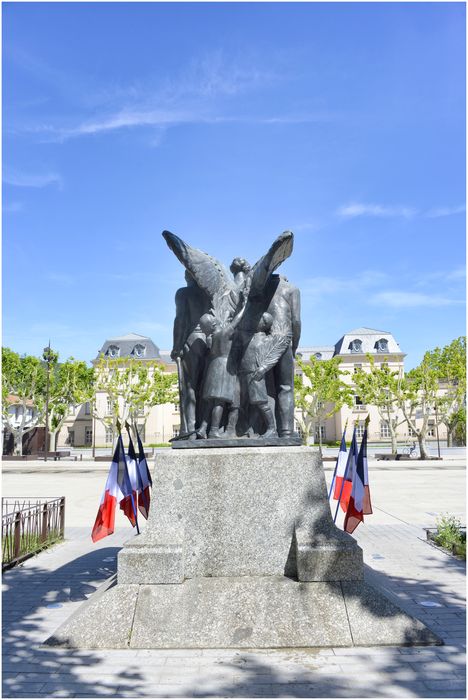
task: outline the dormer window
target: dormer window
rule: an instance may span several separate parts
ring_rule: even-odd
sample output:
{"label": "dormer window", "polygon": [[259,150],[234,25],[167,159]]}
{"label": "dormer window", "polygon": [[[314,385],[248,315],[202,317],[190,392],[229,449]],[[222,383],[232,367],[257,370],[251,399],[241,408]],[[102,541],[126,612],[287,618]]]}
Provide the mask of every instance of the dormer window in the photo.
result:
{"label": "dormer window", "polygon": [[349,345],[349,350],[350,348],[351,353],[362,353],[362,341],[358,339],[353,339]]}
{"label": "dormer window", "polygon": [[382,338],[378,340],[377,340],[374,346],[377,352],[384,353],[388,352],[388,340],[383,338]]}
{"label": "dormer window", "polygon": [[145,356],[146,350],[145,346],[140,344],[136,344],[132,352],[132,354],[136,357],[141,358]]}
{"label": "dormer window", "polygon": [[109,357],[114,358],[120,357],[119,356],[120,352],[120,348],[118,346],[114,345],[110,345],[106,353]]}
{"label": "dormer window", "polygon": [[318,352],[314,353],[314,355],[315,359],[319,360],[322,359],[322,353]]}

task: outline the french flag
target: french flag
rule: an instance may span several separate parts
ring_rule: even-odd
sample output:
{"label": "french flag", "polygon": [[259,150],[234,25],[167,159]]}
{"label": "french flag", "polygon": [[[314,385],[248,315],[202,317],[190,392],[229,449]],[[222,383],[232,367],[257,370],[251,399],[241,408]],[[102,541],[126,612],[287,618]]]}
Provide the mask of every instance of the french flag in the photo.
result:
{"label": "french flag", "polygon": [[346,514],[352,491],[357,462],[358,453],[356,437],[356,427],[354,427],[351,445],[349,451],[343,479],[341,483],[341,487],[338,493],[337,498],[342,509]]}
{"label": "french flag", "polygon": [[345,473],[346,466],[347,462],[347,450],[345,437],[346,431],[346,427],[345,427],[342,438],[335,468],[334,483],[333,499],[338,501],[341,490]]}
{"label": "french flag", "polygon": [[[129,479],[122,438],[120,434],[118,440],[116,447],[96,519],[92,531],[91,537],[94,543],[114,532],[115,516],[116,505],[120,503],[121,507],[129,518],[132,525],[136,525],[136,510],[134,504],[132,510],[132,502],[133,500],[132,489]],[[128,514],[126,509],[122,508],[123,503],[129,504],[131,511],[131,518]]]}
{"label": "french flag", "polygon": [[[346,532],[351,533],[355,530],[359,523],[364,520],[364,514],[372,514],[368,479],[367,450],[367,429],[366,427],[363,437],[360,450],[357,459],[351,494],[347,508],[343,527]],[[367,481],[367,490],[366,487],[366,479]]]}
{"label": "french flag", "polygon": [[[133,443],[131,439],[130,432],[128,432],[129,444],[128,450],[126,456],[129,480],[131,485],[132,490],[133,504],[137,504],[138,500],[138,495],[140,491],[140,483],[138,465],[137,459]],[[129,503],[127,498],[127,501],[123,501],[120,505],[121,510],[123,510],[126,516],[131,520],[133,512],[132,502]]]}
{"label": "french flag", "polygon": [[[138,431],[136,432],[138,443],[138,467],[142,484],[142,497],[139,498],[139,510],[141,511],[145,518],[147,518],[149,510],[151,497],[150,496],[150,487],[152,487],[152,481],[144,451],[144,448],[140,437]],[[146,516],[144,511],[144,510],[146,510]]]}
{"label": "french flag", "polygon": [[138,502],[138,509],[147,520],[150,500],[149,493],[148,484],[144,482],[140,468],[139,460],[136,454],[131,436],[129,431],[128,465],[130,481],[132,486],[135,502]]}

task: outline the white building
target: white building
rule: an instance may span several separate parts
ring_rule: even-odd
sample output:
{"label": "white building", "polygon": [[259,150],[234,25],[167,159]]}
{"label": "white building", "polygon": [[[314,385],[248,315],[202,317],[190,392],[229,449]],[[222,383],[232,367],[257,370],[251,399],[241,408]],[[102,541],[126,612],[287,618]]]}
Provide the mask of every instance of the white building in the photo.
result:
{"label": "white building", "polygon": [[[370,368],[368,354],[372,355],[376,364],[384,362],[396,370],[404,372],[404,353],[390,332],[366,328],[357,328],[343,335],[335,345],[325,346],[299,347],[297,354],[306,363],[312,356],[322,361],[339,355],[342,370],[349,374],[343,374],[343,380],[352,385],[354,371],[361,367],[364,371]],[[353,423],[358,420],[357,436],[362,437],[366,415],[370,415],[369,440],[389,442],[388,427],[381,418],[376,407],[364,405],[356,392],[353,407],[344,406],[334,415],[326,420],[322,426],[322,442],[340,440],[346,421],[348,421],[348,439],[351,435]],[[112,443],[112,432],[101,421],[94,419],[88,403],[74,409],[59,433],[58,447],[83,446],[110,447]],[[145,361],[159,361],[168,373],[177,373],[176,364],[171,360],[169,351],[160,350],[149,337],[131,333],[106,340],[93,364],[102,356],[113,358],[133,357]],[[165,443],[180,432],[180,418],[178,404],[165,404],[152,407],[145,425],[140,428],[142,439],[147,446]],[[111,411],[106,392],[96,392],[97,413],[102,416]],[[403,423],[399,429],[399,439],[408,441],[411,437],[407,424]],[[435,438],[435,420],[429,430],[428,439]],[[444,425],[439,425],[440,438],[445,440],[446,434]]]}

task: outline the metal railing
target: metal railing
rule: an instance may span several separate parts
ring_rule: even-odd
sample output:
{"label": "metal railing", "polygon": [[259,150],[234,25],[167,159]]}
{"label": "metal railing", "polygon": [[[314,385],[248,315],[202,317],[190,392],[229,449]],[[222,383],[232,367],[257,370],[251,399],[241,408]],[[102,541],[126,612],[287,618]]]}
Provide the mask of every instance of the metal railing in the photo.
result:
{"label": "metal railing", "polygon": [[64,539],[65,511],[65,497],[47,500],[29,498],[23,499],[14,499],[2,498],[2,570],[8,569],[54,543]]}

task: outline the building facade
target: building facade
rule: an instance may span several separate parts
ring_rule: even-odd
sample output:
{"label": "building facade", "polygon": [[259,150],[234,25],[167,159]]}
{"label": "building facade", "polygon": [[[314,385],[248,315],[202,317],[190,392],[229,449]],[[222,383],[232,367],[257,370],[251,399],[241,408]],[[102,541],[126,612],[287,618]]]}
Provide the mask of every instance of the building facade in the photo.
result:
{"label": "building facade", "polygon": [[[369,354],[373,357],[376,366],[384,362],[396,371],[403,373],[405,355],[391,333],[363,327],[354,329],[341,337],[335,345],[298,348],[297,355],[306,363],[312,356],[321,361],[339,356],[344,381],[353,387],[353,375],[357,369],[370,370]],[[357,437],[362,437],[366,415],[370,415],[369,440],[388,443],[390,436],[388,427],[375,406],[364,405],[356,391],[352,408],[345,406],[332,416],[324,421],[321,430],[323,443],[340,440],[346,423],[348,423],[347,438],[351,438],[352,428],[357,420]],[[110,429],[92,413],[90,404],[85,404],[73,408],[59,434],[58,447],[111,447],[113,437]],[[166,373],[177,373],[177,367],[170,357],[170,352],[159,349],[149,337],[132,333],[106,340],[93,364],[102,356],[110,358],[136,358],[142,361],[158,361]],[[150,446],[168,442],[172,438],[178,436],[180,429],[180,417],[178,403],[170,403],[151,407],[146,423],[140,425],[139,431],[145,445]],[[96,414],[102,418],[113,412],[108,396],[102,390],[95,395]],[[398,430],[398,440],[410,441],[413,437],[410,433],[407,423],[403,421]],[[436,439],[435,418],[429,428],[428,440]],[[439,439],[446,439],[445,425],[439,424]],[[310,438],[318,442],[318,432]]]}

